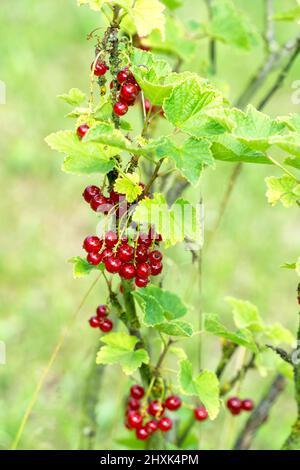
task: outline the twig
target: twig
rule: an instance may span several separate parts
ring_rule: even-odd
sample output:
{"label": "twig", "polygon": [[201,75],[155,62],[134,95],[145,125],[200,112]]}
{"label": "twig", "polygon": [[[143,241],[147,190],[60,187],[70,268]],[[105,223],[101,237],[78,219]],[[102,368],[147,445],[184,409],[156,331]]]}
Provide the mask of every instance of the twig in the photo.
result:
{"label": "twig", "polygon": [[174,342],[170,337],[168,341],[166,344],[165,344],[161,354],[159,357],[158,361],[153,371],[153,376],[157,376],[159,373],[159,371],[163,362],[170,347],[173,343]]}
{"label": "twig", "polygon": [[222,355],[219,363],[216,369],[216,376],[217,376],[219,380],[222,376],[227,366],[235,352],[238,347],[239,346],[235,344],[227,341],[224,341],[222,349]]}
{"label": "twig", "polygon": [[270,52],[276,50],[278,46],[275,35],[275,28],[273,19],[274,13],[274,9],[273,0],[265,0],[265,38],[267,49]]}
{"label": "twig", "polygon": [[244,428],[239,435],[234,445],[234,450],[248,450],[251,446],[253,440],[258,429],[264,424],[268,417],[270,411],[274,403],[278,397],[284,389],[286,383],[286,379],[282,375],[278,374],[272,382],[270,386],[265,395],[256,407],[250,416],[246,423]]}
{"label": "twig", "polygon": [[[209,42],[209,53],[211,70],[211,74],[214,75],[217,73],[217,58],[216,47],[216,43],[215,39],[212,38]],[[212,0],[205,0],[207,7],[209,19],[212,20]]]}
{"label": "twig", "polygon": [[164,160],[164,158],[162,158],[162,159],[158,161],[156,165],[153,173],[148,183],[145,188],[143,193],[143,197],[144,197],[149,194],[149,192],[153,184],[158,176],[159,172],[160,169]]}
{"label": "twig", "polygon": [[220,391],[220,395],[223,396],[227,394],[241,378],[243,378],[248,371],[253,368],[254,368],[255,358],[255,354],[252,354],[252,355],[250,359],[244,366],[240,368],[236,374],[228,383],[224,384]]}
{"label": "twig", "polygon": [[286,352],[286,351],[281,348],[272,346],[273,345],[266,344],[266,347],[270,349],[280,356],[284,361],[290,364],[294,364],[292,362],[291,355]]}

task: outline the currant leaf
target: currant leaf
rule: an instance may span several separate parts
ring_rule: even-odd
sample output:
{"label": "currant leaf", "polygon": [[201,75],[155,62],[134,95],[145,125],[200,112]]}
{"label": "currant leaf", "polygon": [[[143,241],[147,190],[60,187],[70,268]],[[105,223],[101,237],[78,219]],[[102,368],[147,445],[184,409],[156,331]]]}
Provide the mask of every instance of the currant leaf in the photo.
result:
{"label": "currant leaf", "polygon": [[117,179],[114,186],[114,190],[121,194],[126,196],[126,200],[130,203],[134,202],[137,198],[142,192],[143,190],[139,183],[139,175],[135,173],[126,173],[128,174],[120,175]]}
{"label": "currant leaf", "polygon": [[89,274],[93,271],[103,271],[104,268],[102,263],[96,266],[92,265],[89,263],[84,259],[80,257],[74,257],[69,260],[69,262],[73,263],[73,272],[74,278],[78,278],[83,277]]}
{"label": "currant leaf", "polygon": [[265,179],[268,189],[266,194],[269,202],[273,207],[280,201],[284,207],[291,207],[300,201],[300,184],[293,178],[287,175],[278,178],[272,176]]}
{"label": "currant leaf", "polygon": [[80,89],[76,88],[72,88],[69,92],[70,93],[58,95],[58,98],[62,99],[64,101],[73,106],[79,106],[85,101],[86,97],[85,93],[83,93]]}

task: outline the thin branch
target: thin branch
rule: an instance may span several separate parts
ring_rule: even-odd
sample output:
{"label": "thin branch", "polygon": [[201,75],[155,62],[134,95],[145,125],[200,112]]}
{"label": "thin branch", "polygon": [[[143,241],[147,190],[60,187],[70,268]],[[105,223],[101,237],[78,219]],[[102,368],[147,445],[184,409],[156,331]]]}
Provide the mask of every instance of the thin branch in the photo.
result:
{"label": "thin branch", "polygon": [[162,158],[162,159],[158,161],[156,165],[153,173],[148,183],[145,188],[144,192],[143,193],[143,197],[144,197],[149,194],[149,192],[153,184],[158,176],[159,172],[160,169],[164,160],[164,158]]}
{"label": "thin branch", "polygon": [[224,341],[222,349],[222,355],[219,363],[216,369],[216,376],[217,376],[219,380],[222,376],[226,368],[238,347],[239,346],[235,344],[227,341]]}
{"label": "thin branch", "polygon": [[[216,43],[215,39],[211,38],[209,42],[209,52],[211,75],[216,75],[217,71],[217,56]],[[212,20],[212,0],[205,0],[208,12],[209,20]]]}
{"label": "thin branch", "polygon": [[270,52],[275,50],[279,47],[278,46],[275,35],[275,27],[273,19],[274,13],[274,4],[273,0],[265,0],[265,38],[267,49]]}
{"label": "thin branch", "polygon": [[266,343],[266,347],[270,349],[280,356],[281,358],[282,359],[289,364],[293,364],[292,361],[291,355],[286,352],[286,351],[281,348],[275,347],[271,345],[267,344]]}
{"label": "thin branch", "polygon": [[220,395],[223,396],[227,394],[235,385],[241,379],[242,379],[249,370],[255,367],[255,354],[252,354],[251,358],[250,359],[244,366],[240,368],[236,374],[228,383],[224,384],[220,391]]}
{"label": "thin branch", "polygon": [[155,367],[153,372],[153,376],[157,376],[164,360],[169,349],[173,343],[174,342],[170,337],[168,341],[166,344],[165,344],[161,354],[160,355],[157,363]]}
{"label": "thin branch", "polygon": [[246,450],[250,449],[251,445],[256,433],[260,427],[264,424],[268,417],[271,409],[274,403],[284,389],[286,384],[286,379],[282,375],[278,374],[272,382],[265,395],[256,407],[248,419],[243,429],[239,435],[234,445],[234,450]]}

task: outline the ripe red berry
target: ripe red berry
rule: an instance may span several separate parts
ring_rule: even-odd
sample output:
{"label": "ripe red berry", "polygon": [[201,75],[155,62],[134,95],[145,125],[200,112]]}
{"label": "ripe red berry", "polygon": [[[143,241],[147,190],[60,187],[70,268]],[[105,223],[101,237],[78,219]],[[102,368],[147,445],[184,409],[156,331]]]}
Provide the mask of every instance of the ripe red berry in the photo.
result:
{"label": "ripe red berry", "polygon": [[117,80],[119,84],[122,84],[128,79],[129,73],[127,68],[124,69],[118,72],[117,76]]}
{"label": "ripe red berry", "polygon": [[161,431],[165,432],[169,431],[172,427],[173,423],[171,419],[167,417],[162,417],[158,422],[158,427]]}
{"label": "ripe red berry", "polygon": [[149,250],[147,246],[145,245],[138,245],[136,249],[135,256],[138,262],[145,262],[148,260]]}
{"label": "ripe red berry", "polygon": [[132,260],[134,256],[134,249],[133,247],[125,243],[121,245],[118,250],[117,255],[120,260],[125,263],[132,261]]}
{"label": "ripe red berry", "polygon": [[152,107],[152,105],[149,99],[146,98],[144,101],[145,109],[146,114],[148,114],[150,111]]}
{"label": "ripe red berry", "polygon": [[113,322],[109,319],[108,318],[104,320],[100,323],[100,329],[105,333],[107,333],[111,331],[113,327]]}
{"label": "ripe red berry", "polygon": [[112,250],[108,248],[105,248],[102,252],[102,257],[103,261],[110,257],[114,256],[114,254]]}
{"label": "ripe red berry", "polygon": [[91,69],[92,71],[94,66],[94,75],[97,76],[104,76],[108,69],[107,65],[103,62],[99,61],[97,61],[95,65],[95,62],[92,62],[91,67]]}
{"label": "ripe red berry", "polygon": [[169,397],[168,397],[165,402],[165,407],[171,411],[175,411],[178,410],[181,406],[182,402],[180,398],[180,397],[174,395]]}
{"label": "ripe red berry", "polygon": [[151,272],[150,266],[146,263],[141,263],[137,265],[136,271],[137,277],[141,278],[146,279],[150,276]]}
{"label": "ripe red berry", "polygon": [[162,273],[163,266],[161,262],[157,262],[155,263],[151,263],[151,274],[152,276],[156,276]]}
{"label": "ripe red berry", "polygon": [[245,399],[243,400],[242,401],[242,410],[250,412],[251,411],[254,409],[254,404],[253,400],[249,399]]}
{"label": "ripe red berry", "polygon": [[105,305],[99,305],[96,310],[96,314],[98,318],[104,318],[108,315],[107,310],[107,306]]}
{"label": "ripe red berry", "polygon": [[136,411],[140,409],[140,401],[134,398],[130,398],[128,402],[128,408],[131,410]]}
{"label": "ripe red berry", "polygon": [[150,264],[154,264],[161,261],[163,257],[162,253],[160,251],[156,250],[155,250],[151,252],[150,252],[149,256],[149,260]]}
{"label": "ripe red berry", "polygon": [[91,186],[86,187],[82,195],[83,195],[84,198],[86,202],[90,203],[91,199],[95,196],[100,194],[100,190],[99,187],[91,185]]}
{"label": "ripe red berry", "polygon": [[145,427],[141,427],[143,428],[136,429],[136,437],[140,440],[147,440],[149,437],[149,433]]}
{"label": "ripe red berry", "polygon": [[107,202],[107,198],[104,196],[100,194],[93,196],[90,201],[90,205],[92,209],[96,212],[100,211],[101,206],[104,206]]}
{"label": "ripe red berry", "polygon": [[87,260],[90,264],[95,266],[100,264],[102,260],[102,255],[99,253],[92,252],[87,254]]}
{"label": "ripe red berry", "polygon": [[232,397],[227,400],[227,407],[231,412],[234,415],[239,415],[242,409],[242,401],[237,397]]}
{"label": "ripe red berry", "polygon": [[87,124],[84,124],[80,125],[77,129],[77,134],[80,139],[82,139],[86,134],[90,128]]}
{"label": "ripe red berry", "polygon": [[121,88],[120,93],[120,97],[127,102],[129,101],[130,102],[134,100],[137,96],[138,94],[138,90],[135,85],[135,84],[128,82],[130,83],[125,83]]}
{"label": "ripe red berry", "polygon": [[119,272],[121,278],[123,278],[129,280],[134,278],[136,274],[136,272],[135,267],[131,264],[127,264],[122,265]]}
{"label": "ripe red berry", "polygon": [[201,421],[205,421],[208,417],[208,413],[205,407],[204,406],[200,406],[194,409],[194,416],[196,420]]}
{"label": "ripe red berry", "polygon": [[114,204],[118,204],[119,203],[125,199],[125,196],[113,190],[110,193],[110,198]]}
{"label": "ripe red berry", "polygon": [[140,288],[143,288],[147,286],[149,282],[148,278],[142,278],[136,277],[135,281],[135,285]]}
{"label": "ripe red berry", "polygon": [[105,264],[106,270],[110,273],[114,274],[119,272],[122,265],[122,262],[117,258],[113,256],[109,257],[106,257],[104,262]]}
{"label": "ripe red berry", "polygon": [[138,413],[135,411],[130,411],[128,414],[127,420],[129,425],[133,428],[137,429],[141,427],[142,425],[142,416]]}
{"label": "ripe red berry", "polygon": [[141,233],[138,238],[138,243],[149,247],[152,243],[151,235],[150,237],[149,234],[143,233]]}
{"label": "ripe red berry", "polygon": [[94,316],[89,319],[89,323],[92,328],[99,328],[100,326],[100,321],[98,317]]}
{"label": "ripe red berry", "polygon": [[134,384],[130,389],[130,393],[131,397],[136,399],[139,400],[143,398],[145,394],[145,391],[143,387],[137,384]]}
{"label": "ripe red berry", "polygon": [[90,236],[86,237],[83,244],[83,248],[89,253],[93,252],[95,253],[99,252],[102,246],[102,240],[101,240],[96,236]]}
{"label": "ripe red berry", "polygon": [[164,405],[157,400],[155,400],[150,402],[147,410],[150,415],[154,417],[158,417],[162,415],[163,415],[165,409]]}
{"label": "ripe red berry", "polygon": [[105,244],[107,248],[113,248],[118,242],[118,237],[116,233],[114,231],[110,230],[111,231],[106,232],[105,237]]}
{"label": "ripe red berry", "polygon": [[153,420],[148,421],[145,425],[145,427],[149,434],[151,434],[157,431],[158,427],[157,421]]}
{"label": "ripe red berry", "polygon": [[115,103],[113,108],[116,115],[121,116],[125,115],[128,111],[128,105],[125,103],[120,101]]}

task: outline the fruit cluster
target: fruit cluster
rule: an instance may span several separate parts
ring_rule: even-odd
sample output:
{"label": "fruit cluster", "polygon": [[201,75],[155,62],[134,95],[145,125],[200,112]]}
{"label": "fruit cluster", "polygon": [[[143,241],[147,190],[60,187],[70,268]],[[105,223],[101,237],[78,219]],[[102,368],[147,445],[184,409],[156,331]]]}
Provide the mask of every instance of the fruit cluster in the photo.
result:
{"label": "fruit cluster", "polygon": [[[163,401],[156,400],[148,401],[146,398],[144,388],[137,384],[131,387],[130,391],[130,395],[127,402],[126,412],[125,427],[130,430],[135,430],[136,436],[139,440],[146,440],[155,432],[159,430],[163,432],[167,432],[171,430],[173,426],[173,420],[164,414],[168,411],[175,412],[183,405],[180,397],[176,395],[170,395]],[[195,409],[194,412],[195,419],[199,421],[203,421],[207,419],[208,415],[206,409],[202,406]]]}
{"label": "fruit cluster", "polygon": [[249,412],[253,410],[254,408],[254,404],[253,400],[249,399],[247,399],[241,400],[240,398],[236,397],[232,397],[227,400],[227,407],[233,416],[234,415],[238,415],[243,411]]}
{"label": "fruit cluster", "polygon": [[96,310],[96,315],[91,317],[89,320],[89,323],[92,328],[99,328],[102,332],[107,333],[111,331],[113,327],[113,323],[108,317],[109,313],[108,309],[106,305],[99,305]]}
{"label": "fruit cluster", "polygon": [[[119,71],[116,78],[118,86],[118,101],[113,105],[114,113],[118,116],[123,116],[128,112],[129,106],[133,106],[141,90],[141,89],[134,76],[130,71],[128,67],[126,67]],[[113,81],[110,86],[113,87]]]}

